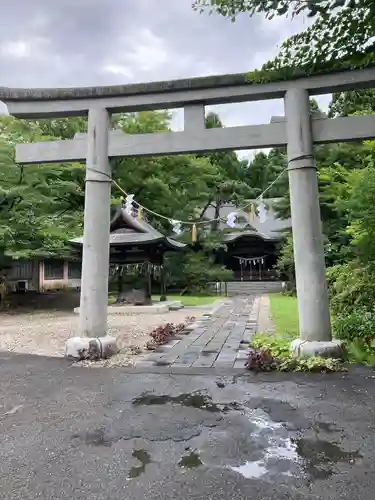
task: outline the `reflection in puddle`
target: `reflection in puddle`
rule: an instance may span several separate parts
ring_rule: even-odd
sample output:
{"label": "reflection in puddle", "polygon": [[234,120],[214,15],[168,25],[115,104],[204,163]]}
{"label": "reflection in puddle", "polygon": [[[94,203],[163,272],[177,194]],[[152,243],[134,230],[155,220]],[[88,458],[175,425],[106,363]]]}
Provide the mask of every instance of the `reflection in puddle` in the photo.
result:
{"label": "reflection in puddle", "polygon": [[317,439],[311,439],[303,438],[295,440],[288,437],[282,424],[274,422],[268,418],[267,414],[257,411],[255,415],[248,413],[249,422],[256,425],[255,436],[262,437],[267,443],[261,460],[249,461],[234,467],[229,465],[230,470],[238,473],[247,478],[258,478],[270,474],[274,474],[290,476],[306,476],[310,480],[324,479],[335,473],[334,465],[341,463],[356,464],[361,460],[362,456],[358,451],[348,452],[342,449],[335,443]]}
{"label": "reflection in puddle", "polygon": [[198,453],[197,453],[193,451],[186,455],[181,458],[181,459],[178,463],[179,466],[185,468],[190,469],[198,467],[203,464]]}
{"label": "reflection in puddle", "polygon": [[254,412],[249,412],[247,415],[251,424],[256,426],[256,430],[252,432],[255,437],[261,437],[266,441],[268,445],[264,450],[264,457],[260,460],[252,461],[248,461],[236,467],[230,466],[231,470],[240,474],[246,478],[258,478],[270,473],[275,473],[289,476],[292,475],[291,468],[278,467],[275,459],[288,463],[292,466],[299,463],[300,459],[297,451],[297,447],[290,438],[285,435],[286,431],[282,424],[273,421],[269,419],[267,414],[259,409]]}
{"label": "reflection in puddle", "polygon": [[236,467],[229,466],[231,470],[240,474],[247,479],[254,478],[259,478],[267,473],[268,471],[262,461],[253,461],[255,462],[248,461],[243,465]]}
{"label": "reflection in puddle", "polygon": [[[318,435],[314,438],[307,438],[293,439],[283,422],[272,420],[267,412],[259,408],[252,410],[236,402],[225,404],[214,403],[210,396],[199,391],[189,393],[184,393],[176,396],[166,395],[156,395],[152,393],[143,393],[132,401],[134,406],[145,405],[145,406],[170,404],[193,408],[213,413],[227,414],[234,411],[239,412],[246,417],[251,428],[251,437],[256,443],[256,460],[247,460],[249,454],[242,462],[229,464],[225,467],[247,478],[259,478],[265,476],[281,476],[304,477],[310,480],[324,479],[337,472],[334,465],[341,464],[358,464],[362,456],[358,451],[350,452],[341,449],[336,443],[319,439],[320,433],[327,433],[338,432],[334,424],[322,422],[314,422],[311,426]],[[138,467],[133,467],[128,477],[136,477],[145,471],[145,467],[151,461],[148,453],[143,450],[134,450],[133,456],[139,459],[142,465]],[[190,469],[204,465],[199,454],[193,451],[183,456],[178,463],[181,468]],[[110,442],[105,435],[98,431],[89,437],[92,444],[108,446]],[[221,388],[225,387],[224,382],[216,381],[217,386]],[[208,460],[204,459],[204,463],[208,465]]]}
{"label": "reflection in puddle", "polygon": [[143,473],[145,472],[146,466],[147,465],[151,462],[151,458],[149,454],[146,450],[142,449],[138,449],[140,450],[134,450],[133,449],[132,456],[141,462],[141,465],[137,466],[133,466],[130,471],[128,477],[128,479],[132,479],[138,477]]}

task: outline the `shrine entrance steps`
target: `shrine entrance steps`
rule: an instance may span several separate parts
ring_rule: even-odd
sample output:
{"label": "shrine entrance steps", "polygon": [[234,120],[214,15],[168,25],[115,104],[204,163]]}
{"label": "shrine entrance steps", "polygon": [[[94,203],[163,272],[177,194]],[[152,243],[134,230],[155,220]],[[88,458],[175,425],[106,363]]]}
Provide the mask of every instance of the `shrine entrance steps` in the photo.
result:
{"label": "shrine entrance steps", "polygon": [[251,295],[255,296],[270,293],[277,293],[282,291],[282,281],[247,281],[243,281],[232,281],[226,283],[226,291],[228,296],[231,297],[239,295]]}

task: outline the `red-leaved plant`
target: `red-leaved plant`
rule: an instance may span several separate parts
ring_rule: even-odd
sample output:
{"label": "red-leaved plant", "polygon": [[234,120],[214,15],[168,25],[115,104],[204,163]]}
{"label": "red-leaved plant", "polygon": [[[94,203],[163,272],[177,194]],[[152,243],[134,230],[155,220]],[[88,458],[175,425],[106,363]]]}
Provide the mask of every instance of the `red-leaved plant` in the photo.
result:
{"label": "red-leaved plant", "polygon": [[150,334],[152,340],[146,343],[146,348],[149,350],[154,350],[158,345],[162,345],[167,343],[171,338],[180,332],[185,328],[185,323],[176,324],[170,323],[158,327],[153,330]]}
{"label": "red-leaved plant", "polygon": [[272,355],[269,350],[260,350],[252,349],[249,353],[245,366],[248,370],[252,371],[261,372],[267,372],[272,371],[277,369],[277,364],[275,359]]}

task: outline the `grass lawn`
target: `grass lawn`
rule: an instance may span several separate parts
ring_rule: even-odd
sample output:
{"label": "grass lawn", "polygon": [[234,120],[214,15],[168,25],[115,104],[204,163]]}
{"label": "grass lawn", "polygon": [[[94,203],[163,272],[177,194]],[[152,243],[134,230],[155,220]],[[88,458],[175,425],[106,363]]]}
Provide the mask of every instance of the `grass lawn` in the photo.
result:
{"label": "grass lawn", "polygon": [[[200,296],[178,295],[169,295],[168,293],[167,297],[169,302],[174,300],[181,301],[183,305],[188,307],[213,304],[212,303],[220,297],[216,296]],[[160,296],[152,296],[152,300],[156,302],[160,300]]]}
{"label": "grass lawn", "polygon": [[279,294],[269,294],[271,313],[275,327],[276,334],[281,337],[297,337],[299,333],[298,313],[297,298],[295,297],[286,296]]}
{"label": "grass lawn", "polygon": [[[221,297],[216,295],[208,296],[200,296],[178,295],[169,295],[168,293],[167,297],[168,301],[172,301],[176,300],[181,301],[184,306],[188,307],[209,305]],[[108,304],[111,305],[115,304],[116,300],[116,295],[109,295],[108,300]],[[152,295],[152,302],[160,302],[160,295]]]}

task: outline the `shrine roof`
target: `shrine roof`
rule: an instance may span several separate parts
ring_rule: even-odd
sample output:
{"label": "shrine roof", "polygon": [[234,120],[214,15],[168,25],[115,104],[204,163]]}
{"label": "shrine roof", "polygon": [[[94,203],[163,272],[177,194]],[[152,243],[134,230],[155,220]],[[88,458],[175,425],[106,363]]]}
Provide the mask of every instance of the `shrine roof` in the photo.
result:
{"label": "shrine roof", "polygon": [[[125,209],[121,207],[117,211],[111,222],[110,231],[110,246],[120,246],[122,247],[140,245],[155,245],[160,243],[164,245],[166,250],[175,250],[184,248],[186,245],[174,239],[164,235],[157,230],[145,220],[140,221],[127,213]],[[71,240],[71,244],[79,245],[83,245],[83,236]]]}
{"label": "shrine roof", "polygon": [[222,241],[225,243],[231,243],[240,239],[248,237],[253,237],[272,242],[274,241],[278,241],[282,239],[282,235],[276,233],[272,235],[263,234],[255,230],[248,230],[246,229],[241,231],[233,231],[225,234]]}
{"label": "shrine roof", "polygon": [[[222,231],[228,228],[225,221],[226,217],[231,213],[235,212],[238,216],[238,221],[236,221],[236,231],[226,233],[224,237],[224,242],[232,242],[241,237],[251,236],[258,237],[266,241],[274,241],[281,240],[284,236],[285,231],[291,228],[291,218],[283,219],[278,217],[275,207],[281,198],[268,198],[263,200],[267,207],[267,217],[265,221],[261,221],[257,214],[251,223],[248,222],[249,214],[230,203],[222,205],[219,211],[219,215],[221,219],[219,227]],[[215,215],[215,207],[211,205],[205,210],[204,217],[211,220]],[[253,200],[256,206],[257,200]]]}

